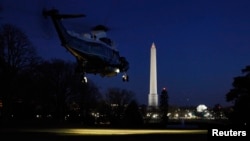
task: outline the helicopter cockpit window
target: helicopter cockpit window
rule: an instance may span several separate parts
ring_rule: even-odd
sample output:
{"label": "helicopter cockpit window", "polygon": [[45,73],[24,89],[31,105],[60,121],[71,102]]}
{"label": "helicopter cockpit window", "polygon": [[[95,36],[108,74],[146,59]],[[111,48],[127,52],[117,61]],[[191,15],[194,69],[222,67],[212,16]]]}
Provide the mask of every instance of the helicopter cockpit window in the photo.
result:
{"label": "helicopter cockpit window", "polygon": [[90,36],[94,39],[96,39],[96,35],[94,35]]}

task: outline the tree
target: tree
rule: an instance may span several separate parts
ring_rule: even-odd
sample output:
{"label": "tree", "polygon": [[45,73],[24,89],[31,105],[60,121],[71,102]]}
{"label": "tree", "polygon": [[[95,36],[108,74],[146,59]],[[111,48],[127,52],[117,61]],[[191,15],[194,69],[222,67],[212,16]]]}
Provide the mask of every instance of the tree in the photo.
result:
{"label": "tree", "polygon": [[221,110],[223,110],[221,105],[219,104],[215,104],[213,108],[214,115],[215,119],[221,119],[222,117],[223,111]]}
{"label": "tree", "polygon": [[123,89],[115,88],[111,88],[107,90],[105,100],[106,98],[107,103],[110,107],[111,111],[110,116],[110,121],[112,125],[119,126],[121,124],[121,120],[123,117],[124,111],[126,106],[134,99],[134,95],[136,95],[131,91],[130,91]]}
{"label": "tree", "polygon": [[13,71],[18,71],[25,68],[25,67],[30,65],[33,59],[37,57],[37,55],[36,51],[34,47],[28,38],[28,37],[22,30],[15,26],[10,24],[4,24],[1,29],[1,46],[0,44],[1,50],[1,58],[8,64],[11,69],[8,71],[15,72]]}
{"label": "tree", "polygon": [[246,66],[242,71],[243,75],[241,76],[235,77],[233,83],[232,82],[233,87],[226,95],[226,101],[228,102],[232,102],[233,104],[233,110],[229,117],[233,124],[242,126],[246,125],[248,126],[250,118],[249,114],[246,113],[250,110],[250,70],[250,66]]}
{"label": "tree", "polygon": [[13,103],[15,103],[21,93],[17,88],[19,84],[18,85],[19,80],[18,75],[24,70],[34,63],[37,58],[37,54],[35,49],[34,47],[26,35],[22,30],[15,26],[10,24],[5,24],[1,26],[0,31],[0,83],[2,90],[1,88],[2,93],[0,95],[2,97],[3,105],[3,115],[4,119],[9,117],[12,111],[11,110]]}
{"label": "tree", "polygon": [[134,100],[132,100],[128,105],[125,110],[124,114],[123,123],[126,126],[124,127],[135,128],[142,128],[143,124],[144,120],[143,122],[143,117],[139,109],[137,102]]}
{"label": "tree", "polygon": [[132,91],[129,91],[125,89],[115,88],[109,88],[106,93],[106,99],[109,104],[113,104],[117,105],[124,106],[131,102],[133,99],[135,95]]}
{"label": "tree", "polygon": [[80,95],[79,100],[82,116],[83,114],[83,121],[85,124],[92,125],[94,124],[94,117],[90,113],[96,111],[98,106],[97,106],[102,99],[102,97],[101,93],[100,93],[98,88],[92,81],[88,81],[88,83],[84,85],[81,84],[83,83],[78,83],[80,86],[79,93]]}
{"label": "tree", "polygon": [[159,103],[160,113],[161,119],[163,124],[166,125],[168,120],[168,115],[167,117],[168,111],[168,105],[169,107],[168,100],[168,93],[166,89],[167,88],[163,88],[161,92],[160,99],[160,105]]}
{"label": "tree", "polygon": [[66,62],[62,60],[58,59],[53,59],[49,61],[44,61],[41,65],[37,66],[36,72],[33,72],[36,74],[36,78],[40,85],[36,85],[36,89],[40,91],[35,91],[36,94],[39,99],[36,99],[44,106],[42,107],[47,107],[46,110],[52,110],[49,112],[53,112],[54,117],[59,121],[63,121],[66,111],[67,104],[66,103],[67,96],[71,95],[71,92],[69,95],[69,89],[70,91],[74,87],[73,83],[75,76],[74,69],[74,65],[70,62]]}

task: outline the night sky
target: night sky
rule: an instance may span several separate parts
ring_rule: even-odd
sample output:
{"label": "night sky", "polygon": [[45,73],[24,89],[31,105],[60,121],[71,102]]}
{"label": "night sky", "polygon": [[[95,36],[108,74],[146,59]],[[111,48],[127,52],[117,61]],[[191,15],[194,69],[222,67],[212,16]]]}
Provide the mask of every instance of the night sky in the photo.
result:
{"label": "night sky", "polygon": [[232,87],[233,77],[242,75],[241,71],[245,66],[250,64],[250,0],[43,0],[39,0],[35,1],[31,0],[0,0],[0,23],[11,23],[21,28],[28,36],[37,49],[39,55],[46,59],[58,58],[68,61],[75,61],[75,58],[68,52],[61,45],[51,21],[42,17],[41,13],[43,8],[56,8],[63,13],[82,13],[87,15],[85,18],[75,19],[65,21],[66,26],[76,32],[86,32],[92,27],[99,24],[103,24],[111,28],[107,35],[114,40],[121,55],[126,57],[130,64],[130,68],[128,72],[130,78],[130,82],[122,82],[121,74],[116,77],[108,78],[103,78],[97,75],[86,75],[103,91],[112,87],[116,87],[133,91],[136,95],[137,100],[141,104],[147,104],[149,91],[149,84],[150,50],[151,45],[154,41],[157,50],[158,94],[160,94],[162,88],[166,86],[169,96],[169,103],[172,105],[193,105],[204,104],[208,106],[214,106],[215,104],[228,105],[231,104],[226,102],[225,95]]}

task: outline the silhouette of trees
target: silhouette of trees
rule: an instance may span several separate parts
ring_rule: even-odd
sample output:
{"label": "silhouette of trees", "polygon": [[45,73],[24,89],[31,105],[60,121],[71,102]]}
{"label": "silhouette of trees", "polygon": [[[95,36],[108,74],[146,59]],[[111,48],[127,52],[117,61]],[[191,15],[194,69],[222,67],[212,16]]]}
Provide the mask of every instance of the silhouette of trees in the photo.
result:
{"label": "silhouette of trees", "polygon": [[107,90],[105,97],[106,103],[110,106],[110,110],[111,110],[108,116],[109,116],[110,121],[112,125],[118,126],[122,125],[122,120],[124,113],[125,107],[134,99],[134,95],[136,95],[131,91],[130,91],[123,89],[115,88],[111,88]]}
{"label": "silhouette of trees", "polygon": [[37,54],[35,49],[34,47],[28,38],[28,36],[22,31],[17,27],[13,25],[9,24],[4,24],[1,29],[1,48],[1,56],[4,61],[8,64],[11,69],[8,71],[11,71],[13,73],[19,71],[32,63],[33,59],[37,58]]}
{"label": "silhouette of trees", "polygon": [[250,117],[247,113],[250,109],[250,102],[249,104],[250,98],[250,66],[247,66],[243,69],[242,70],[243,76],[241,76],[235,77],[233,83],[232,82],[233,87],[226,95],[226,101],[228,102],[232,102],[233,104],[233,110],[230,115],[229,118],[233,123],[233,124],[242,126],[245,125],[249,126],[249,121]]}
{"label": "silhouette of trees", "polygon": [[215,104],[212,111],[213,111],[215,119],[221,119],[224,113],[223,114],[223,109],[221,105],[219,104]]}
{"label": "silhouette of trees", "polygon": [[128,127],[131,128],[142,128],[143,124],[144,124],[143,117],[143,116],[139,109],[137,102],[134,100],[132,100],[128,105],[125,110],[124,115],[123,121],[123,125],[128,128]]}
{"label": "silhouette of trees", "polygon": [[57,59],[49,61],[45,61],[37,67],[37,79],[38,85],[36,85],[39,90],[37,93],[37,101],[40,105],[40,111],[44,115],[52,114],[55,120],[60,121],[64,121],[66,115],[68,115],[67,120],[71,122],[83,122],[90,125],[92,119],[90,120],[91,115],[91,111],[95,109],[98,102],[102,98],[98,88],[90,80],[87,84],[83,85],[80,82],[80,74],[75,73],[75,68],[76,64]]}
{"label": "silhouette of trees", "polygon": [[98,88],[92,81],[88,81],[87,85],[82,85],[78,80],[78,85],[80,88],[78,94],[78,102],[80,106],[81,111],[80,114],[81,114],[83,119],[83,123],[89,125],[93,125],[95,121],[94,117],[92,114],[92,112],[97,112],[98,110],[98,106],[97,106],[100,102],[102,100],[102,96]]}
{"label": "silhouette of trees", "polygon": [[61,121],[65,119],[65,115],[70,111],[71,104],[74,103],[81,108],[81,113],[92,110],[99,99],[100,95],[98,88],[91,82],[87,85],[81,85],[79,74],[75,74],[75,67],[76,65],[71,62],[67,62],[57,59],[53,59],[49,61],[44,61],[38,56],[34,47],[25,34],[18,28],[10,24],[4,24],[0,30],[0,81],[1,89],[0,98],[3,103],[3,107],[1,114],[5,120],[15,118],[28,120],[36,117],[34,115],[40,115],[44,117],[50,115],[54,117],[57,121]]}
{"label": "silhouette of trees", "polygon": [[24,89],[20,87],[20,84],[25,85],[19,82],[24,78],[22,76],[21,78],[21,73],[30,67],[34,65],[37,60],[39,60],[36,51],[34,47],[24,32],[17,27],[13,25],[9,24],[5,24],[1,26],[0,31],[0,84],[2,89],[0,90],[2,91],[0,95],[2,97],[3,105],[3,116],[6,120],[9,116],[10,118],[11,113],[13,110],[14,104],[15,104],[23,102],[20,97],[20,93],[24,92]]}
{"label": "silhouette of trees", "polygon": [[168,115],[167,117],[168,111],[168,105],[169,107],[168,99],[168,93],[166,89],[167,88],[163,88],[160,96],[160,103],[159,105],[162,123],[164,125],[166,125],[168,121]]}
{"label": "silhouette of trees", "polygon": [[46,113],[52,112],[56,119],[60,121],[64,120],[64,118],[66,111],[66,98],[68,94],[69,90],[72,86],[71,80],[74,78],[74,67],[72,63],[57,59],[56,59],[49,61],[45,61],[37,67],[36,73],[37,77],[37,82],[40,84],[36,87],[40,90],[36,93],[40,99],[36,99],[40,102],[39,103],[43,104],[44,109],[49,106],[48,110],[49,109],[54,111],[46,111]]}

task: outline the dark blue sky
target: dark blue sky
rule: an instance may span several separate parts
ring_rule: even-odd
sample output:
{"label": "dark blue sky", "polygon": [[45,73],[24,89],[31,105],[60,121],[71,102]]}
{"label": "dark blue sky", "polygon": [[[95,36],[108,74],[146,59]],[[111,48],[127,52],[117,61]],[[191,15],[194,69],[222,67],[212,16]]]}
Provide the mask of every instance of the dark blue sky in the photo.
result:
{"label": "dark blue sky", "polygon": [[246,0],[156,0],[75,0],[39,0],[35,1],[29,0],[1,0],[0,3],[2,10],[0,14],[1,19],[1,23],[13,23],[20,27],[30,38],[38,50],[38,53],[46,59],[57,58],[68,60],[75,61],[74,57],[61,46],[59,40],[51,23],[51,21],[43,19],[41,15],[42,7],[50,8],[54,7],[65,13],[84,13],[88,17],[75,20],[65,21],[70,29],[77,31],[82,32],[97,24],[105,24],[111,28],[108,34],[116,43],[121,55],[125,56],[130,63],[130,69],[128,72],[130,79],[129,83],[122,82],[121,75],[111,78],[101,78],[100,76],[88,75],[89,78],[103,91],[111,87],[117,87],[135,91],[137,99],[141,104],[147,104],[149,91],[149,74],[150,48],[153,41],[157,48],[158,94],[164,86],[168,89],[170,104],[179,105],[193,105],[204,104],[209,106],[213,106],[218,103],[224,105],[231,104],[226,102],[225,97],[226,93],[232,88],[233,77],[241,75],[241,69],[250,64],[250,1]]}

